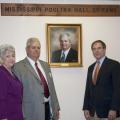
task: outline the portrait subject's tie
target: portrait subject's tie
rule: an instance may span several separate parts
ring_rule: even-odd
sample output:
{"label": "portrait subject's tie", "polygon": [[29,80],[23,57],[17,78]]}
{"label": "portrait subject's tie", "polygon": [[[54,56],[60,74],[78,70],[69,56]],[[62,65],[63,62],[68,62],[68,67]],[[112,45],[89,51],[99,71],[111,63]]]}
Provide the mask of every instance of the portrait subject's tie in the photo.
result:
{"label": "portrait subject's tie", "polygon": [[49,89],[45,78],[38,66],[36,62],[35,65],[35,66],[40,78],[41,78],[41,81],[44,87],[44,94],[47,99],[49,96]]}
{"label": "portrait subject's tie", "polygon": [[98,74],[98,73],[100,69],[100,63],[101,62],[97,61],[96,66],[94,72],[92,81],[94,85],[96,85]]}
{"label": "portrait subject's tie", "polygon": [[60,61],[63,62],[65,61],[65,53],[63,51],[61,57]]}

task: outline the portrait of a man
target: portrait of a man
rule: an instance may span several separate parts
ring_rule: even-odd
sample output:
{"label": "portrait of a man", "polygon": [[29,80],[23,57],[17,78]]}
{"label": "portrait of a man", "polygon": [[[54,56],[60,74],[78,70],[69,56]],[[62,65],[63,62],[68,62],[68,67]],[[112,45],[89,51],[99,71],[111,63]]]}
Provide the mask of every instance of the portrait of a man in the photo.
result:
{"label": "portrait of a man", "polygon": [[81,25],[79,24],[47,24],[47,36],[48,58],[48,64],[49,62],[50,66],[57,67],[61,66],[64,67],[74,66],[76,67],[82,65],[82,49],[81,32]]}
{"label": "portrait of a man", "polygon": [[78,62],[78,52],[74,49],[72,47],[71,38],[69,33],[62,33],[62,35],[61,33],[59,37],[60,49],[57,50],[52,53],[52,60],[50,61],[55,62]]}

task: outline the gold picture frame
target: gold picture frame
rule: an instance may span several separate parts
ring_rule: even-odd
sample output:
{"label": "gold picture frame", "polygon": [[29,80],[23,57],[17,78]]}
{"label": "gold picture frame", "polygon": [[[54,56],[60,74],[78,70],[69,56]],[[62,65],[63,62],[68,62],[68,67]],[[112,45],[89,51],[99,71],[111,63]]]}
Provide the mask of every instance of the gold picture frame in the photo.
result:
{"label": "gold picture frame", "polygon": [[[47,50],[48,62],[51,67],[82,67],[82,25],[80,24],[47,24],[47,42],[45,43],[47,43],[46,47],[47,45]],[[70,44],[71,48],[70,48],[67,53],[67,50],[66,51],[66,60],[63,61],[65,62],[62,62],[60,61],[62,52],[59,51],[61,51],[61,47],[65,47],[64,48],[65,49],[67,48],[65,48],[67,45],[62,46],[63,44],[61,43],[61,39],[67,39],[62,37],[60,36],[64,36],[65,38],[65,33],[67,37],[68,35],[69,37]],[[71,51],[71,55],[69,54]]]}

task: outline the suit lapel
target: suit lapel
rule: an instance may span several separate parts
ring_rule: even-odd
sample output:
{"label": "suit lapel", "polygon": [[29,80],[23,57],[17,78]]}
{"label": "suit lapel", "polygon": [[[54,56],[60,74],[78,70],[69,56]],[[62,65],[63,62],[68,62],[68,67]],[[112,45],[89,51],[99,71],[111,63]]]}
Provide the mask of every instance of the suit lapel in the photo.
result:
{"label": "suit lapel", "polygon": [[46,77],[49,76],[47,74],[47,70],[45,64],[41,61],[39,59],[39,61],[41,65],[43,70],[44,70]]}
{"label": "suit lapel", "polygon": [[71,47],[66,57],[66,60],[64,61],[68,61],[71,57],[71,54],[72,50]]}
{"label": "suit lapel", "polygon": [[57,57],[59,62],[61,58],[61,55],[62,51],[61,49],[58,53],[58,56]]}
{"label": "suit lapel", "polygon": [[97,83],[96,84],[100,81],[100,77],[105,69],[107,58],[105,58],[101,66],[98,74]]}
{"label": "suit lapel", "polygon": [[92,75],[93,77],[93,72],[95,64],[94,62],[89,72],[89,77],[92,84],[93,84],[92,79],[93,79]]}
{"label": "suit lapel", "polygon": [[32,75],[33,73],[34,77],[36,77],[39,81],[39,78],[37,74],[34,69],[26,57],[24,60],[24,64],[26,67],[31,73]]}

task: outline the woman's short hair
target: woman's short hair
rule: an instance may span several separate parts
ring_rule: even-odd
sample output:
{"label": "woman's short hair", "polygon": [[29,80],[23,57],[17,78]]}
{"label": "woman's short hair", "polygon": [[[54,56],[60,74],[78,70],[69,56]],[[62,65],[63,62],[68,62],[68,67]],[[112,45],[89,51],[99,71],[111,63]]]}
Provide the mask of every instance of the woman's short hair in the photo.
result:
{"label": "woman's short hair", "polygon": [[12,45],[6,44],[2,44],[4,45],[0,45],[0,64],[4,63],[3,62],[3,57],[6,53],[6,51],[9,51],[15,53],[15,49]]}

